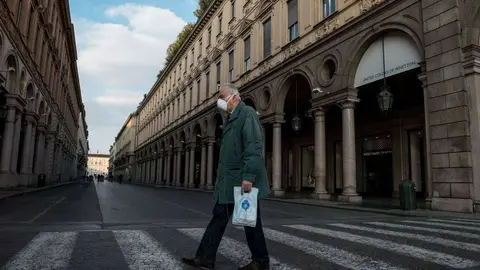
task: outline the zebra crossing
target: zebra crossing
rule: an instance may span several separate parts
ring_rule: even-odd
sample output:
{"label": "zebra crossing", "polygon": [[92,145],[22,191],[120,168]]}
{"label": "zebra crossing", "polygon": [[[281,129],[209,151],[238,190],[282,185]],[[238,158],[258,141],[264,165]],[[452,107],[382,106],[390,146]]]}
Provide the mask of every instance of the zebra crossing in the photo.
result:
{"label": "zebra crossing", "polygon": [[[468,219],[411,219],[405,218],[383,221],[337,222],[314,225],[310,224],[278,225],[265,227],[264,231],[271,257],[271,269],[334,269],[339,268],[368,270],[375,269],[480,269],[480,220]],[[131,269],[189,269],[181,263],[180,258],[193,255],[203,235],[205,228],[181,227],[183,228],[151,228],[144,230],[105,230],[50,232],[38,232],[13,254],[7,258],[0,256],[1,269]],[[242,232],[243,228],[232,226],[226,232],[218,250],[217,269],[233,269],[250,261],[250,253]],[[7,243],[0,243],[0,253],[8,249]],[[89,238],[90,245],[84,246],[85,238]],[[105,267],[114,260],[116,266]],[[75,260],[75,256],[82,256],[81,260]],[[73,261],[82,262],[74,265]],[[103,256],[95,256],[99,252]]]}

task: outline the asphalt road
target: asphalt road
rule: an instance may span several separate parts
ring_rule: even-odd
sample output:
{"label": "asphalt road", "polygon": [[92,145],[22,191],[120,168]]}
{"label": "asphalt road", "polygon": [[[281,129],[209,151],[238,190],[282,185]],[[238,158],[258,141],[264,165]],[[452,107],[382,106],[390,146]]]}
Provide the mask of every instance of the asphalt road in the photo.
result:
{"label": "asphalt road", "polygon": [[[104,182],[84,187],[76,184],[48,190],[23,196],[0,200],[0,265],[8,269],[189,269],[179,263],[180,257],[193,255],[204,230],[211,216],[211,194],[189,191]],[[480,220],[450,219],[437,219],[400,217],[362,212],[349,211],[268,201],[262,201],[261,210],[271,261],[272,269],[480,269]],[[230,225],[218,252],[216,269],[233,269],[249,261],[249,254],[242,229]]]}

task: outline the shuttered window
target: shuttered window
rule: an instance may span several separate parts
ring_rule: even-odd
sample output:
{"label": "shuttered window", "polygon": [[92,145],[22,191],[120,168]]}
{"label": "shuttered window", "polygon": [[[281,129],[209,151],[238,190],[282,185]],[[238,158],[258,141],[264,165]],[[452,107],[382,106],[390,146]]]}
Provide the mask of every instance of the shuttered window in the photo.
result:
{"label": "shuttered window", "polygon": [[229,81],[232,82],[233,82],[234,78],[234,50],[232,50],[229,54]]}
{"label": "shuttered window", "polygon": [[220,85],[221,81],[221,62],[218,62],[216,65],[216,78],[217,88]]}
{"label": "shuttered window", "polygon": [[270,56],[271,54],[271,19],[269,18],[268,20],[263,23],[264,37],[263,44],[264,58],[266,58]]}
{"label": "shuttered window", "polygon": [[250,66],[250,52],[251,40],[249,35],[244,41],[244,57],[245,71],[249,71],[251,67]]}
{"label": "shuttered window", "polygon": [[298,36],[298,0],[290,0],[288,3],[288,19],[289,39],[290,41],[295,40]]}
{"label": "shuttered window", "polygon": [[325,18],[329,16],[336,11],[336,7],[335,2],[337,0],[323,0],[323,4],[324,18]]}

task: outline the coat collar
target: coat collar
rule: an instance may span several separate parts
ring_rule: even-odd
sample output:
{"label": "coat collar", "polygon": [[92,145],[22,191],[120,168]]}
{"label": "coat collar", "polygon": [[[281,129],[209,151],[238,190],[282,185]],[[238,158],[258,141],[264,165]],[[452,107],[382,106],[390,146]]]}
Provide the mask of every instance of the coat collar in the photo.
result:
{"label": "coat collar", "polygon": [[227,119],[227,123],[234,121],[238,116],[239,114],[245,106],[246,106],[244,102],[242,102],[244,101],[240,102],[234,110],[232,114],[229,115]]}

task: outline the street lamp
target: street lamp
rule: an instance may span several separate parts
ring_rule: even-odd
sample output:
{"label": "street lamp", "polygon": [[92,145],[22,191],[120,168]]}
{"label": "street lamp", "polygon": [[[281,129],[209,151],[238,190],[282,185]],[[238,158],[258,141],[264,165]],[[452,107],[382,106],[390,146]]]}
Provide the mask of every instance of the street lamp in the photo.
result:
{"label": "street lamp", "polygon": [[389,89],[388,85],[385,85],[381,87],[382,91],[377,95],[377,99],[380,111],[385,112],[387,112],[391,110],[392,109],[393,99],[393,95],[389,90]]}
{"label": "street lamp", "polygon": [[300,114],[295,114],[292,119],[292,129],[296,132],[297,132],[301,129],[302,125],[302,120],[299,115]]}

